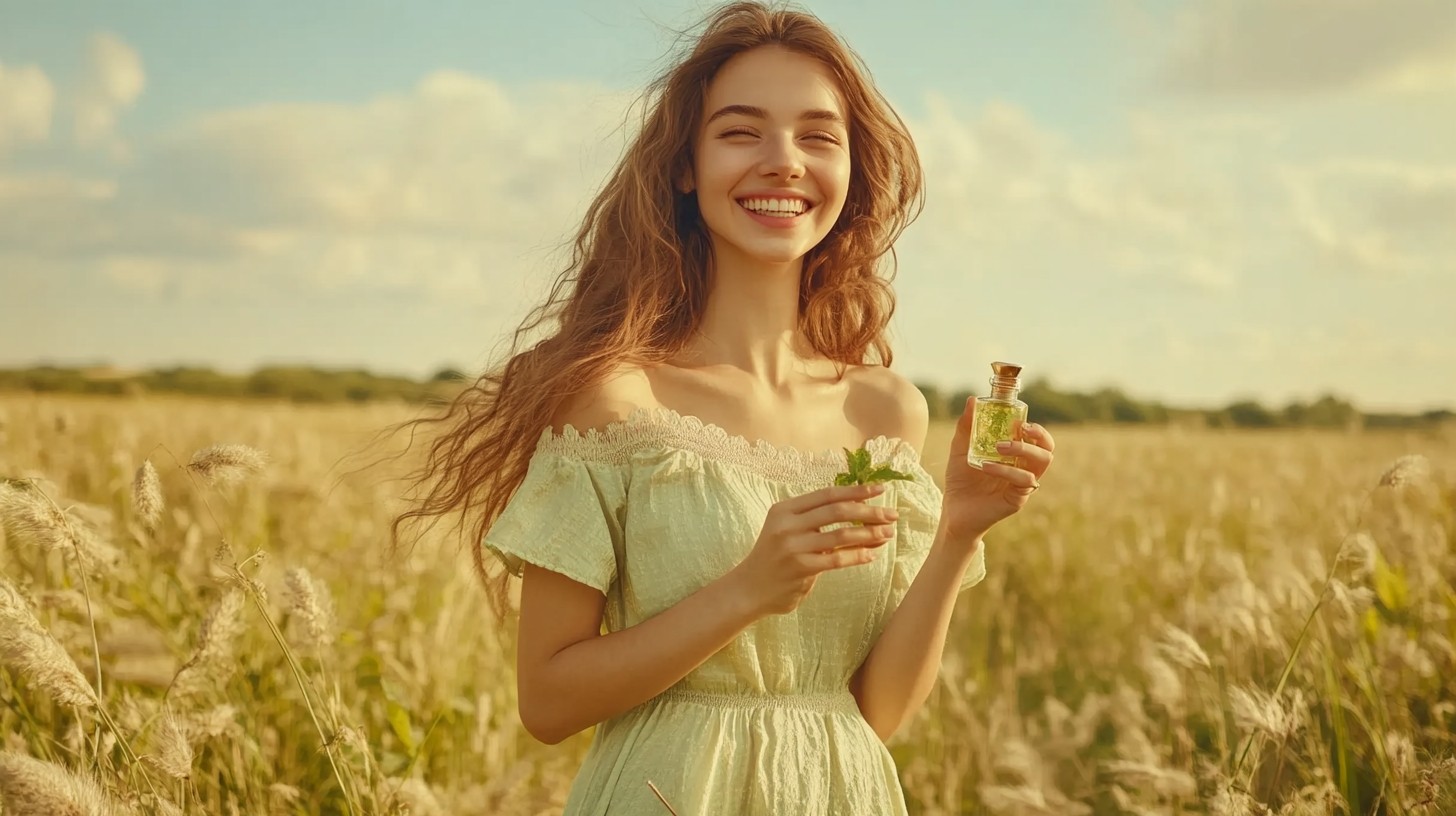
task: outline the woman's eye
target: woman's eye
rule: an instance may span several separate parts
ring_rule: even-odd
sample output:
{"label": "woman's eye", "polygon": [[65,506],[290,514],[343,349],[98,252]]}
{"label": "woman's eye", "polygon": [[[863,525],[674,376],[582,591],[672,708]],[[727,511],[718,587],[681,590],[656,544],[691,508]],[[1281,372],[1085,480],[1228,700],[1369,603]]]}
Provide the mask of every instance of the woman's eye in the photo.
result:
{"label": "woman's eye", "polygon": [[720,134],[720,138],[727,138],[737,136],[750,136],[754,135],[752,131],[746,128],[734,128],[725,131]]}
{"label": "woman's eye", "polygon": [[839,144],[839,139],[833,135],[825,132],[814,132],[806,135],[806,138],[821,140],[833,144]]}

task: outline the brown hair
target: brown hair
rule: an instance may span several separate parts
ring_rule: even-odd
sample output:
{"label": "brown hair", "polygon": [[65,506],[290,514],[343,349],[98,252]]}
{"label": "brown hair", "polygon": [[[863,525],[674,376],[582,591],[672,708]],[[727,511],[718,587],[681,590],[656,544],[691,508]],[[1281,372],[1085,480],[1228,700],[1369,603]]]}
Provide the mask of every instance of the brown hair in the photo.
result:
{"label": "brown hair", "polygon": [[[408,422],[442,424],[445,430],[431,442],[425,462],[411,477],[414,489],[427,489],[423,497],[390,525],[394,543],[404,522],[460,513],[459,530],[469,521],[474,562],[498,613],[506,610],[506,573],[486,568],[481,541],[523,479],[544,423],[570,396],[596,385],[621,364],[646,365],[666,360],[682,349],[705,313],[711,247],[694,196],[675,187],[693,168],[692,150],[709,84],[729,58],[757,47],[775,45],[820,60],[837,80],[848,112],[851,176],[843,212],[829,233],[805,258],[800,290],[800,325],[812,347],[841,366],[869,364],[871,357],[888,367],[893,355],[882,334],[893,312],[894,242],[923,205],[920,161],[906,126],[873,85],[859,57],[819,20],[806,12],[754,2],[732,2],[708,16],[686,54],[645,90],[641,126],[600,193],[595,197],[574,240],[570,262],[543,303],[516,329],[505,365],[485,373],[455,397],[442,414]],[[551,320],[556,332],[521,352],[522,337]],[[880,277],[881,260],[889,256],[889,270]]]}

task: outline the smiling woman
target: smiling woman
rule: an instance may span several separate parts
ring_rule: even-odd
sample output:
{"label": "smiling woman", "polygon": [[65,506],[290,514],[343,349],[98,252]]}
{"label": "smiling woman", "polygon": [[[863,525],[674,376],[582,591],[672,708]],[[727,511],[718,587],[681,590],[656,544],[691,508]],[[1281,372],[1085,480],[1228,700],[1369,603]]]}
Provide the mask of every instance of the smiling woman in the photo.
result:
{"label": "smiling woman", "polygon": [[[522,577],[516,669],[521,722],[535,738],[554,744],[595,726],[592,744],[566,804],[566,814],[815,814],[904,814],[907,808],[887,740],[922,707],[935,681],[955,600],[985,575],[982,539],[991,526],[1021,509],[1052,460],[1052,437],[1030,425],[1012,452],[1020,466],[969,467],[969,407],[950,444],[944,494],[919,462],[929,423],[924,396],[895,372],[884,331],[895,304],[883,261],[920,204],[921,172],[912,139],[844,43],[809,14],[740,1],[715,12],[687,54],[651,89],[643,127],[588,212],[572,260],[549,299],[516,336],[553,318],[557,331],[483,376],[450,406],[419,481],[430,489],[396,524],[459,511],[474,522],[476,564],[502,607],[510,575]],[[908,478],[883,484],[841,484],[842,449]]]}
{"label": "smiling woman", "polygon": [[[838,84],[823,62],[780,46],[765,46],[741,54],[728,61],[714,78],[705,100],[705,110],[712,110],[695,143],[693,172],[684,192],[696,191],[703,223],[714,239],[715,260],[734,266],[751,257],[778,264],[795,264],[827,235],[843,211],[851,169],[849,134]],[[754,99],[755,105],[735,100]]]}

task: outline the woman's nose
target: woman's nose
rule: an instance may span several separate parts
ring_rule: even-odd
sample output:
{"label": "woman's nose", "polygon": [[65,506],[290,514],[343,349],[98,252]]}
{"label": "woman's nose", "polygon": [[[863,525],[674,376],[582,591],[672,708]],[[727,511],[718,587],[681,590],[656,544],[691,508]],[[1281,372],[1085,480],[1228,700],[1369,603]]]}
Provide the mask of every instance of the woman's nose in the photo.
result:
{"label": "woman's nose", "polygon": [[798,178],[803,176],[805,171],[802,154],[792,136],[779,136],[764,140],[764,154],[761,161],[761,171],[763,175],[789,178]]}

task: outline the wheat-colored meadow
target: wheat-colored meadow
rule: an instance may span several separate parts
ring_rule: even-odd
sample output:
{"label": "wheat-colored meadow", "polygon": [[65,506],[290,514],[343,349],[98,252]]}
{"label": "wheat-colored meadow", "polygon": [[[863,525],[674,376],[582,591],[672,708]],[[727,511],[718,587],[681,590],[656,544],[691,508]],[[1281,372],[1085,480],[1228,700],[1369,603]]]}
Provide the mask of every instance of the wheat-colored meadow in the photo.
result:
{"label": "wheat-colored meadow", "polygon": [[[387,522],[399,505],[401,463],[367,464],[399,446],[369,447],[375,431],[416,411],[402,406],[309,406],[153,398],[98,400],[10,394],[0,404],[0,513],[0,813],[386,814],[537,814],[558,811],[590,735],[551,748],[532,742],[516,720],[512,625],[494,622],[464,556],[441,530],[407,556],[389,556]],[[1058,462],[1035,502],[988,543],[989,579],[961,597],[939,684],[926,709],[891,742],[912,813],[1073,814],[1456,814],[1456,507],[1448,475],[1456,458],[1456,432],[1243,432],[1158,428],[1058,428]],[[937,425],[924,455],[932,473],[942,470],[950,428]],[[268,457],[256,473],[250,449]]]}

